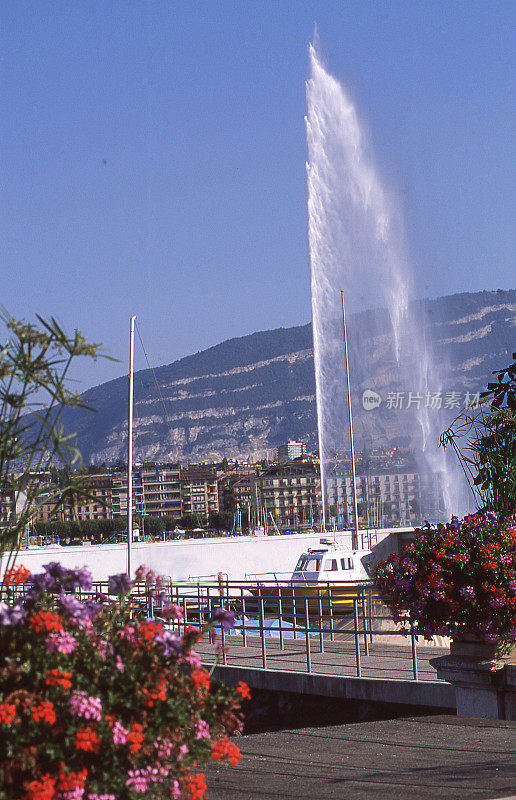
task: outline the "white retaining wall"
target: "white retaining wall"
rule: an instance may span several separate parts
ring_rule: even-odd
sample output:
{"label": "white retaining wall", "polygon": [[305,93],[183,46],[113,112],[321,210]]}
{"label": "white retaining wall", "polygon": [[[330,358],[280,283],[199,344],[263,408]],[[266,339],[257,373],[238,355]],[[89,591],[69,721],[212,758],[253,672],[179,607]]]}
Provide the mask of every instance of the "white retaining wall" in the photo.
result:
{"label": "white retaining wall", "polygon": [[[169,542],[141,543],[135,542],[132,547],[132,574],[139,565],[146,565],[159,573],[177,580],[185,580],[192,577],[216,576],[218,572],[226,573],[230,580],[241,580],[247,577],[253,578],[259,573],[289,573],[281,577],[289,578],[300,555],[309,548],[319,546],[322,537],[331,540],[333,533],[288,535],[227,537],[182,540]],[[68,568],[87,566],[91,571],[95,580],[106,580],[109,575],[126,571],[127,561],[127,544],[113,544],[108,545],[69,547],[53,546],[21,550],[15,563],[24,565],[34,573],[41,572],[43,565],[56,560]],[[385,529],[377,532],[377,541],[382,541],[392,533],[399,533],[413,529]],[[337,534],[337,543],[346,545],[351,549],[351,533]],[[0,575],[4,567],[0,565]]]}

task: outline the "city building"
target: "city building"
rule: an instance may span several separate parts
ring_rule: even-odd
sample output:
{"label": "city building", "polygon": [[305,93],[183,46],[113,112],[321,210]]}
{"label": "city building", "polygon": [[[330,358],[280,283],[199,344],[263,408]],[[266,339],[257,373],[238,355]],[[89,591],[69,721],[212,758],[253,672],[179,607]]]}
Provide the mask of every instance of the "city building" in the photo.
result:
{"label": "city building", "polygon": [[299,530],[308,529],[318,524],[321,499],[320,479],[318,467],[312,460],[300,460],[274,465],[261,470],[257,477],[258,498],[261,511],[268,527],[275,526],[280,530],[292,529]]}
{"label": "city building", "polygon": [[210,512],[219,512],[219,506],[217,477],[215,473],[201,466],[190,465],[181,469],[180,473],[182,514],[194,514],[199,516],[200,520],[207,518]]}
{"label": "city building", "polygon": [[[133,466],[133,508],[136,515],[149,516],[162,516],[171,515],[178,518],[182,514],[180,476],[181,469],[179,464],[167,463],[163,464],[151,462],[147,462]],[[127,492],[128,482],[126,473],[118,473],[113,475],[112,493],[112,502],[113,516],[127,516]]]}
{"label": "city building", "polygon": [[277,460],[281,463],[305,456],[306,454],[306,445],[303,443],[289,440],[284,444],[279,445],[277,449]]}
{"label": "city building", "polygon": [[[421,521],[421,487],[419,474],[407,466],[395,468],[373,468],[364,474],[356,474],[357,501],[359,524],[363,527],[382,528],[396,525],[407,526]],[[326,475],[326,490],[328,501],[328,523],[338,528],[349,527],[354,524],[354,516],[352,482],[349,466],[341,462],[333,466]]]}
{"label": "city building", "polygon": [[258,507],[256,474],[256,470],[249,468],[242,468],[227,473],[220,477],[218,482],[219,488],[219,504],[220,510],[234,513],[235,511]]}

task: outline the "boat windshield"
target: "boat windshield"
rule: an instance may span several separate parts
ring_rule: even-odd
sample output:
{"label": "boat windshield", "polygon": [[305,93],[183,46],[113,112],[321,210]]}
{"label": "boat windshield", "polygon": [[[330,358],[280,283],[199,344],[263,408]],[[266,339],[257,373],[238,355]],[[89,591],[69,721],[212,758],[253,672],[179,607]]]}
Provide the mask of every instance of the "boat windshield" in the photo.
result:
{"label": "boat windshield", "polygon": [[296,566],[295,571],[312,572],[319,572],[321,564],[321,557],[305,556],[301,556]]}

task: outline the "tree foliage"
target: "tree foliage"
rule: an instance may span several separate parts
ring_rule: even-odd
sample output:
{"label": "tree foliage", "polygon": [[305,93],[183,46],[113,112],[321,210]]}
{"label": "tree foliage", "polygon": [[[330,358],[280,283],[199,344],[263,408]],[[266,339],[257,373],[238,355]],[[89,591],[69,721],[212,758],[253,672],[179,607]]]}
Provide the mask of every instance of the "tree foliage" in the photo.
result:
{"label": "tree foliage", "polygon": [[[96,359],[100,354],[99,345],[89,343],[77,329],[70,337],[53,317],[47,320],[37,315],[37,325],[17,320],[4,311],[0,315],[0,324],[4,328],[3,341],[0,345],[0,487],[1,507],[0,530],[0,557],[6,550],[10,552],[6,569],[14,562],[21,538],[42,503],[51,503],[56,508],[65,503],[73,507],[79,497],[92,498],[77,478],[71,478],[71,466],[81,458],[73,435],[67,434],[61,423],[61,416],[65,407],[87,408],[80,394],[68,388],[71,364],[79,357]],[[54,481],[56,464],[60,464],[59,481]]]}
{"label": "tree foliage", "polygon": [[487,390],[481,394],[480,407],[463,410],[441,437],[441,445],[445,448],[449,446],[455,451],[475,497],[478,509],[492,509],[506,517],[516,512],[516,353],[513,353],[513,363],[493,373],[498,379],[488,383]]}

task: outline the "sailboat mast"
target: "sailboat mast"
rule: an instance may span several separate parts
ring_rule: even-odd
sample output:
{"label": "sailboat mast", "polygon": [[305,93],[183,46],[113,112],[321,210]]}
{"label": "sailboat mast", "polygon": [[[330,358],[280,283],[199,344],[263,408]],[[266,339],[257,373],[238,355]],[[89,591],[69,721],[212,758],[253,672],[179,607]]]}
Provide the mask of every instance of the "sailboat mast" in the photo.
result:
{"label": "sailboat mast", "polygon": [[127,508],[127,527],[128,531],[127,550],[127,573],[129,577],[131,573],[131,553],[133,533],[133,517],[132,513],[133,501],[133,483],[132,479],[133,467],[133,414],[134,392],[134,328],[136,316],[130,317],[130,347],[129,370],[128,411],[128,485]]}
{"label": "sailboat mast", "polygon": [[341,296],[345,357],[345,365],[347,389],[348,410],[349,424],[349,434],[352,476],[352,486],[354,513],[354,530],[352,534],[352,543],[353,549],[358,549],[359,534],[358,531],[358,509],[356,485],[356,472],[353,427],[349,369],[347,334],[345,316],[344,293],[341,289]]}

